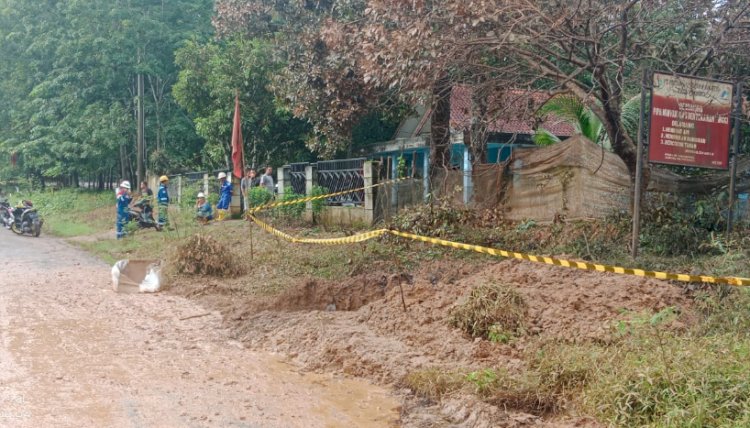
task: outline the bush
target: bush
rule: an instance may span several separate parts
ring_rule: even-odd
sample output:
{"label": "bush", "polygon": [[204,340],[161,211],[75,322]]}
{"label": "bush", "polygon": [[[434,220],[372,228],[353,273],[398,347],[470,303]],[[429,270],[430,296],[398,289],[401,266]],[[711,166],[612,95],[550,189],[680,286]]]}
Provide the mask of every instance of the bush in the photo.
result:
{"label": "bush", "polygon": [[494,341],[505,342],[522,334],[524,330],[525,320],[528,313],[528,308],[522,297],[515,291],[507,286],[494,283],[487,283],[474,288],[467,301],[452,310],[450,321],[451,325],[464,331],[472,337],[480,337]]}
{"label": "bush", "polygon": [[265,188],[261,187],[254,187],[249,190],[248,195],[249,201],[251,207],[257,207],[269,203],[273,199],[273,195],[266,190]]}
{"label": "bush", "polygon": [[[283,206],[277,208],[278,212],[283,216],[290,219],[300,219],[305,210],[305,202],[300,202],[295,204]],[[280,200],[283,202],[293,201],[294,200],[304,198],[305,196],[300,194],[292,193],[284,193],[283,198]]]}
{"label": "bush", "polygon": [[407,232],[423,235],[442,237],[453,237],[462,227],[474,223],[475,210],[452,206],[451,202],[447,197],[426,205],[418,205],[402,212],[394,217],[392,223],[395,228]]}
{"label": "bush", "polygon": [[[312,211],[314,216],[318,216],[322,211],[326,203],[326,199],[318,199],[312,201]],[[312,188],[311,196],[321,196],[330,193],[329,189],[317,185]]]}

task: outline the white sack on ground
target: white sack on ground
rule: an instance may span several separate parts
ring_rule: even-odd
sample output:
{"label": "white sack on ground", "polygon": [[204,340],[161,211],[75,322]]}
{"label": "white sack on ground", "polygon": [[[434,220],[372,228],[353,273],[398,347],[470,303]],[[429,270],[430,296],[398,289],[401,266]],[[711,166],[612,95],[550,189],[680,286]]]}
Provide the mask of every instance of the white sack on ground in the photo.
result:
{"label": "white sack on ground", "polygon": [[160,288],[161,282],[159,261],[149,260],[120,260],[113,265],[112,272],[112,283],[113,289],[117,292],[126,293],[149,292],[157,292]]}

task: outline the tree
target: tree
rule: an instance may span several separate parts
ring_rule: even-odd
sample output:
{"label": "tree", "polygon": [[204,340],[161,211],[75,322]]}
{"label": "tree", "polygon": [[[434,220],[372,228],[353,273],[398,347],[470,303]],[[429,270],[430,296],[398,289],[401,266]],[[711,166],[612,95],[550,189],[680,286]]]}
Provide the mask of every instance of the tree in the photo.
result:
{"label": "tree", "polygon": [[[552,95],[562,92],[571,93],[583,101],[602,123],[614,152],[624,160],[632,175],[636,162],[635,145],[622,120],[623,103],[639,89],[640,69],[647,68],[737,79],[733,59],[723,47],[737,34],[742,23],[747,20],[750,7],[746,2],[721,2],[692,0],[622,1],[593,0],[586,2],[511,0],[424,1],[370,0],[368,6],[366,34],[369,61],[366,75],[393,82],[409,73],[409,81],[434,82],[433,64],[442,62],[458,76],[473,76],[472,80],[489,86],[488,92],[513,88],[544,89]],[[394,35],[393,27],[401,30]]]}
{"label": "tree", "polygon": [[206,38],[210,30],[211,0],[181,0],[168,3],[150,0],[74,0],[64,1],[0,0],[0,55],[3,59],[0,69],[4,77],[0,90],[5,102],[0,108],[0,153],[18,152],[20,156],[19,165],[23,172],[43,182],[46,178],[61,178],[76,185],[80,176],[98,176],[97,181],[103,185],[103,176],[132,176],[131,159],[135,153],[135,75],[143,72],[147,84],[146,115],[146,135],[149,151],[160,150],[183,161],[191,157],[189,153],[201,144],[184,112],[171,100],[171,86],[177,76],[173,56],[175,47],[189,35],[199,38]]}
{"label": "tree", "polygon": [[291,113],[274,105],[274,96],[269,87],[271,79],[281,69],[272,56],[272,46],[264,40],[251,40],[238,36],[228,38],[222,41],[201,43],[193,41],[188,42],[176,53],[176,62],[180,69],[179,78],[173,89],[176,100],[192,116],[199,134],[207,142],[203,150],[204,164],[212,167],[227,166],[231,151],[230,142],[234,94],[238,91],[242,105],[242,120],[246,147],[245,152],[250,165],[259,165],[281,160],[289,162],[311,160],[312,154],[304,147],[310,128],[306,122],[292,117]]}

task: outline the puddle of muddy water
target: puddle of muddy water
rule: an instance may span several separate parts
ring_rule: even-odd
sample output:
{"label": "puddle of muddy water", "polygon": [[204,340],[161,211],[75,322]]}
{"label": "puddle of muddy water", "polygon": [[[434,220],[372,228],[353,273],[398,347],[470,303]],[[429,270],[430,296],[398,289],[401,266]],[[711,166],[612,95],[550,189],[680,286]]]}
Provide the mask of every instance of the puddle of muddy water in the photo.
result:
{"label": "puddle of muddy water", "polygon": [[316,403],[312,406],[311,412],[328,427],[341,427],[343,421],[350,421],[355,427],[375,427],[396,426],[400,412],[400,403],[387,390],[364,381],[356,379],[343,378],[331,375],[299,371],[293,366],[276,357],[269,356],[265,363],[269,374],[281,382],[288,382],[308,388],[311,400]]}

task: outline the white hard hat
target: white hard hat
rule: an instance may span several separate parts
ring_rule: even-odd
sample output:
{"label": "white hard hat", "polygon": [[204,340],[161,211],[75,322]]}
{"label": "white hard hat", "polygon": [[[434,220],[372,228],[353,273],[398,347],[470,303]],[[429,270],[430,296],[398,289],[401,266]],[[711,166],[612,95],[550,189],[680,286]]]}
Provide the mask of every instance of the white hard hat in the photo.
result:
{"label": "white hard hat", "polygon": [[129,181],[126,180],[122,182],[120,186],[121,187],[128,189],[131,189],[131,186]]}
{"label": "white hard hat", "polygon": [[199,192],[197,195],[197,198],[205,198],[205,196],[203,192]]}
{"label": "white hard hat", "polygon": [[223,172],[221,172],[219,173],[217,178],[219,179],[226,178],[227,176],[227,174]]}

